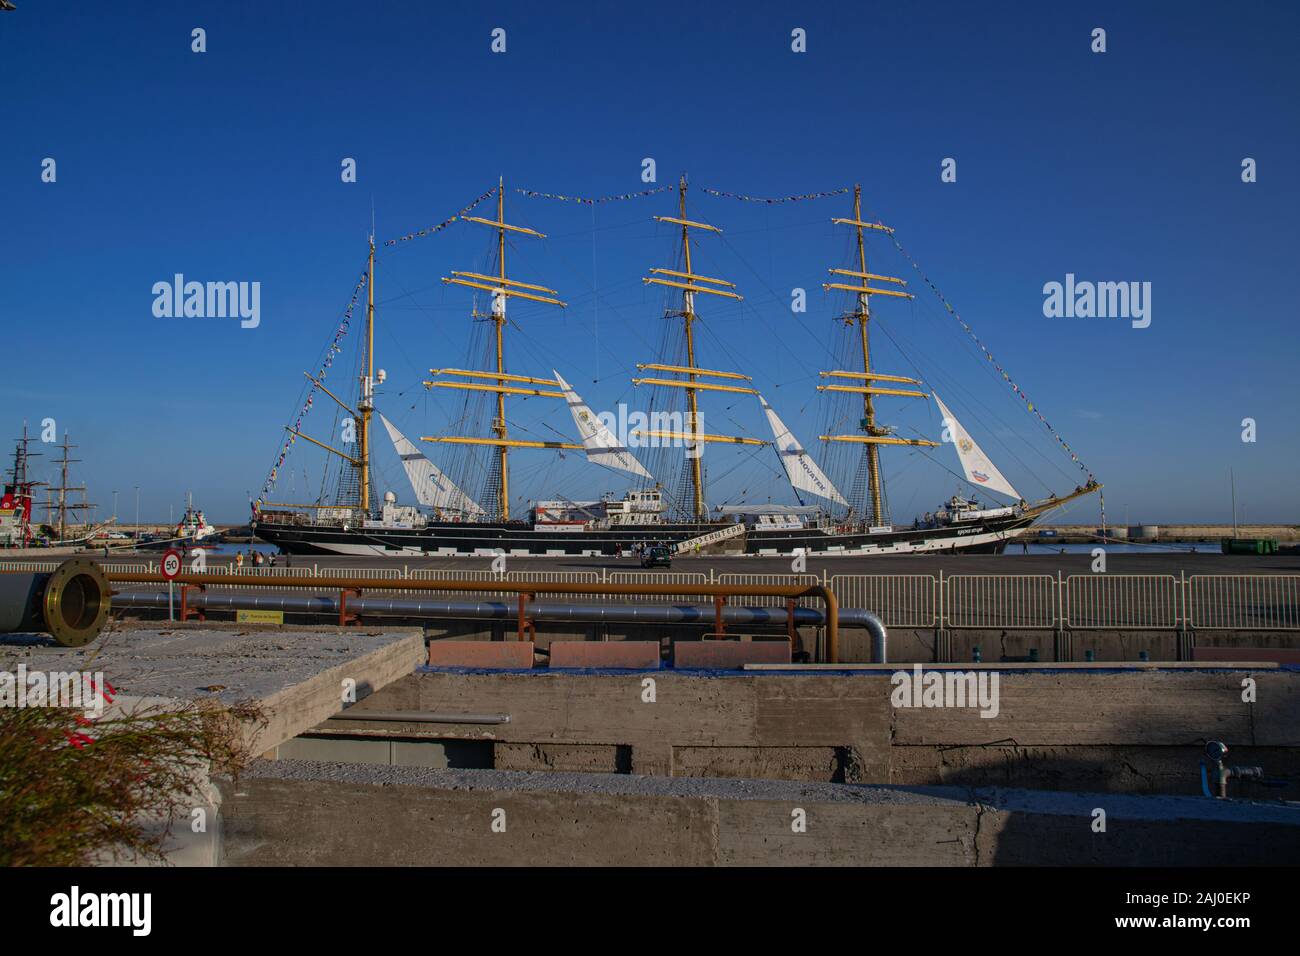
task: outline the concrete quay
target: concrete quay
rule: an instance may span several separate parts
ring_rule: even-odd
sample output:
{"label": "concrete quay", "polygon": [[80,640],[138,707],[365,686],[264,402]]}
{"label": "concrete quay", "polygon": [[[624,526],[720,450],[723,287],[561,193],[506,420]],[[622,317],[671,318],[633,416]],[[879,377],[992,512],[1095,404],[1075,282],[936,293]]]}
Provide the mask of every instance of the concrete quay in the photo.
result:
{"label": "concrete quay", "polygon": [[[767,667],[742,671],[482,671],[424,667],[277,749],[277,757],[436,767],[623,774],[669,777],[728,777],[906,786],[989,786],[1143,794],[1200,794],[1199,761],[1208,739],[1228,743],[1231,763],[1263,766],[1267,776],[1289,779],[1286,788],[1258,791],[1267,798],[1300,800],[1300,668],[1271,665],[1187,665],[1174,667],[986,666],[975,671],[997,675],[996,715],[982,718],[980,707],[895,707],[893,675],[903,668],[867,666],[858,669]],[[507,715],[508,722],[488,725],[402,721],[399,715],[429,713]],[[386,714],[382,722],[364,719],[369,712]],[[1252,703],[1242,699],[1246,686],[1257,695]]]}
{"label": "concrete quay", "polygon": [[[69,650],[28,635],[0,640],[0,668],[101,670],[124,698],[258,700],[271,720],[256,742],[263,755],[237,781],[212,780],[209,833],[178,836],[170,860],[187,865],[914,865],[961,866],[1042,864],[1233,865],[1300,861],[1300,668],[1251,663],[1179,666],[976,668],[998,677],[997,715],[985,719],[975,707],[912,708],[891,702],[893,666],[712,671],[665,668],[489,671],[419,666],[428,652],[420,629],[187,625],[116,626],[95,644]],[[1198,761],[1206,739],[1228,742],[1232,763],[1257,764],[1289,782],[1287,790],[1233,791],[1235,799],[1220,802],[1199,795]],[[357,703],[344,704],[341,688],[355,682]],[[1106,814],[1106,831],[1095,830],[1098,809]],[[1250,703],[1241,696],[1245,681],[1255,688]]]}
{"label": "concrete quay", "polygon": [[223,863],[232,866],[946,866],[1049,865],[1241,866],[1300,863],[1300,809],[1238,801],[951,787],[869,787],[759,780],[673,779],[582,773],[532,773],[373,766],[305,761],[261,761],[234,784],[223,783]]}

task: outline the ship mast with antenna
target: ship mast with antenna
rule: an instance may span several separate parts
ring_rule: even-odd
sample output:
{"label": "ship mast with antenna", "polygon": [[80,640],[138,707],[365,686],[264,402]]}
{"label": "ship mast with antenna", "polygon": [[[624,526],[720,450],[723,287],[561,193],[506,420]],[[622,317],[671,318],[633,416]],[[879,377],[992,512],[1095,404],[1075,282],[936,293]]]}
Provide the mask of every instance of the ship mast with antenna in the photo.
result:
{"label": "ship mast with antenna", "polygon": [[[326,505],[318,501],[310,504],[266,503],[273,506],[310,508],[333,511],[339,508],[356,509],[365,517],[369,517],[371,497],[370,452],[371,421],[374,409],[374,390],[376,382],[374,364],[374,330],[375,242],[373,223],[370,235],[366,277],[367,295],[366,326],[359,382],[357,408],[353,409],[324,385],[323,381],[304,371],[304,375],[323,393],[336,403],[355,422],[358,451],[356,456],[346,453],[291,426],[285,426],[286,431],[343,459],[356,471],[358,492],[356,503],[339,501],[336,505]],[[341,482],[337,497],[342,498],[345,490]]]}
{"label": "ship mast with antenna", "polygon": [[27,422],[24,420],[22,435],[16,441],[13,466],[8,471],[10,480],[4,489],[14,511],[15,518],[13,530],[15,537],[11,542],[21,546],[26,545],[31,537],[31,523],[34,505],[33,494],[34,489],[46,483],[33,480],[30,471],[31,458],[40,456],[40,452],[34,453],[29,450],[30,443],[37,440],[28,435]]}
{"label": "ship mast with antenna", "polygon": [[[70,464],[79,463],[81,459],[70,459],[69,452],[79,446],[70,445],[70,435],[65,432],[64,442],[59,446],[63,456],[55,462],[60,468],[60,485],[50,487],[48,491],[57,493],[57,504],[47,502],[48,520],[53,525],[56,512],[59,541],[66,540],[67,518],[70,512],[75,517],[77,512],[94,508],[86,499],[86,486],[72,486],[68,484]],[[80,492],[83,500],[78,504],[68,499],[71,492]]]}
{"label": "ship mast with antenna", "polygon": [[498,186],[496,220],[466,215],[459,217],[466,221],[490,227],[496,231],[497,275],[454,271],[443,282],[492,293],[492,311],[487,317],[474,312],[474,318],[488,318],[494,323],[496,370],[429,369],[432,376],[448,375],[492,380],[495,384],[457,380],[424,382],[426,388],[438,387],[496,393],[496,408],[491,437],[461,436],[422,436],[422,441],[496,447],[496,516],[502,521],[510,521],[508,452],[512,448],[584,449],[582,444],[561,442],[519,440],[510,437],[506,417],[506,395],[516,395],[565,399],[565,392],[540,389],[535,386],[561,387],[559,380],[511,374],[506,371],[504,335],[507,299],[515,298],[565,307],[556,290],[511,279],[506,274],[506,234],[544,239],[545,235],[532,229],[507,223],[504,218],[504,185],[502,176]]}
{"label": "ship mast with antenna", "polygon": [[[861,394],[863,403],[863,416],[860,421],[861,434],[820,436],[822,441],[857,443],[865,445],[866,464],[870,512],[865,516],[871,526],[881,526],[887,522],[879,460],[879,445],[904,445],[936,447],[938,443],[929,440],[900,438],[893,434],[894,428],[879,425],[876,417],[875,396],[926,398],[928,394],[919,390],[896,387],[900,385],[921,385],[920,380],[903,376],[873,372],[871,362],[869,323],[871,315],[869,298],[873,295],[913,299],[909,292],[869,286],[869,280],[906,287],[905,279],[868,273],[863,230],[875,230],[891,234],[895,231],[883,224],[863,221],[861,211],[861,186],[855,184],[853,215],[851,219],[833,218],[833,224],[852,226],[856,232],[858,270],[831,268],[827,271],[833,275],[856,279],[858,283],[830,282],[822,284],[825,291],[837,290],[855,293],[855,307],[853,312],[840,317],[848,326],[858,327],[862,359],[862,371],[844,370],[820,371],[822,378],[861,380],[861,385],[826,384],[817,386],[819,391]],[[889,383],[882,387],[877,382]]]}
{"label": "ship mast with antenna", "polygon": [[705,443],[715,442],[755,445],[769,444],[759,439],[703,433],[700,429],[698,394],[700,390],[759,395],[754,388],[700,381],[701,376],[734,380],[750,381],[752,377],[738,373],[700,368],[696,361],[694,326],[699,318],[695,310],[695,294],[705,294],[740,301],[743,297],[733,291],[735,284],[725,280],[695,274],[692,266],[690,230],[695,229],[721,235],[722,229],[706,223],[690,220],[687,215],[687,181],[684,174],[679,181],[679,213],[678,217],[654,216],[655,221],[681,226],[681,235],[683,271],[659,268],[650,268],[651,276],[643,278],[643,283],[681,290],[682,305],[680,311],[666,313],[665,318],[680,317],[683,321],[687,366],[640,363],[637,368],[685,375],[687,379],[633,378],[632,383],[682,388],[686,391],[688,408],[687,431],[638,430],[638,434],[653,438],[685,440],[690,470],[693,520],[702,524],[708,520],[702,464],[702,451]]}
{"label": "ship mast with antenna", "polygon": [[375,243],[372,208],[372,229],[369,240],[367,295],[366,352],[360,384],[360,397],[358,403],[359,416],[357,416],[360,456],[358,465],[359,481],[359,503],[363,512],[370,514],[370,427],[374,406],[375,371],[374,366],[374,273]]}

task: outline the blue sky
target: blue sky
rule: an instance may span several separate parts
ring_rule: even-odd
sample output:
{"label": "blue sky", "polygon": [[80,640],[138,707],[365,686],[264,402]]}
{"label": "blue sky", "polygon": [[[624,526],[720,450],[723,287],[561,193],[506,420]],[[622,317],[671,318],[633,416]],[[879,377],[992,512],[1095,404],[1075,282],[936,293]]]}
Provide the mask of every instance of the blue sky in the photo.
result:
{"label": "blue sky", "polygon": [[[862,183],[866,208],[881,217],[1105,486],[1111,521],[1227,521],[1230,467],[1248,520],[1296,521],[1295,313],[1291,291],[1298,215],[1295,37],[1300,17],[1294,4],[1076,3],[481,5],[314,3],[20,3],[0,18],[0,56],[6,67],[0,178],[0,313],[10,360],[0,383],[6,437],[49,416],[78,443],[92,499],[130,520],[138,484],[146,518],[164,518],[189,490],[215,520],[240,520],[263,481],[363,264],[373,202],[380,241],[441,221],[505,176],[509,217],[552,236],[508,254],[515,276],[562,290],[571,308],[520,307],[511,368],[536,375],[558,367],[596,410],[644,401],[627,380],[658,339],[662,299],[639,283],[649,266],[672,266],[673,235],[648,217],[674,211],[670,195],[587,208],[519,196],[512,187],[596,197],[641,189],[641,159],[654,157],[660,184],[687,170],[693,185],[775,197]],[[813,392],[840,304],[820,292],[827,265],[848,266],[846,236],[827,221],[848,214],[847,197],[767,208],[694,192],[691,213],[727,229],[722,241],[702,240],[696,268],[738,282],[745,304],[705,311],[702,364],[746,370],[809,447],[823,421]],[[489,243],[484,230],[461,223],[438,235],[380,251],[377,356],[391,376],[379,402],[409,434],[447,433],[452,402],[417,387],[426,369],[467,363],[469,295],[437,281],[451,269],[481,270]],[[974,357],[929,291],[914,282],[915,303],[879,304],[879,319],[1021,489],[1069,491],[1079,473],[1017,398]],[[178,272],[193,280],[261,282],[261,326],[243,330],[235,320],[154,318],[152,286]],[[1153,323],[1043,317],[1043,284],[1070,273],[1082,280],[1151,282]],[[519,456],[514,488],[520,497],[590,496],[621,484],[578,460]],[[896,520],[927,509],[958,486],[945,470],[897,454],[886,459]],[[788,500],[769,450],[740,468],[711,448],[716,501]],[[288,470],[298,487],[319,480],[321,459],[297,445]],[[762,434],[758,409],[725,403],[719,424]],[[885,419],[936,432],[934,409],[889,406]],[[521,425],[565,427],[561,412],[520,404]],[[871,262],[897,276],[910,267],[877,240]],[[879,335],[881,366],[909,375],[904,359]],[[395,460],[379,452],[380,485],[397,489]],[[999,458],[1012,430],[1038,450]],[[809,289],[808,313],[790,313],[791,288]],[[329,430],[323,398],[303,431]],[[357,159],[358,183],[340,182],[341,158]],[[790,52],[792,28],[807,30],[808,53]],[[1241,183],[1242,158],[1257,160],[1259,182]],[[190,52],[192,28],[207,29],[207,53]],[[1107,53],[1090,52],[1092,28],[1107,29]],[[490,53],[492,28],[506,29],[507,53]],[[957,183],[939,181],[944,157],[957,159]],[[57,183],[41,183],[43,158],[57,160]],[[1257,421],[1257,442],[1239,440],[1245,417]],[[1093,500],[1063,518],[1095,520]]]}

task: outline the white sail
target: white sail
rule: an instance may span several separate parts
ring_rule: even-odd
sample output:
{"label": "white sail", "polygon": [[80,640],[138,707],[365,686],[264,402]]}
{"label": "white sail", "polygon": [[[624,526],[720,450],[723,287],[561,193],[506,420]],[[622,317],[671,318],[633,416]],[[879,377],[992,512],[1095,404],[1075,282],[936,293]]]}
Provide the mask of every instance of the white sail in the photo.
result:
{"label": "white sail", "polygon": [[934,397],[943,418],[943,424],[955,448],[967,479],[980,486],[1018,500],[1022,497],[986,455],[935,392]]}
{"label": "white sail", "polygon": [[848,504],[763,397],[759,395],[759,399],[773,433],[777,450],[790,482],[794,489],[807,492],[843,505]]}
{"label": "white sail", "polygon": [[399,457],[418,502],[422,505],[445,511],[450,511],[473,515],[483,515],[484,509],[465,494],[406,438],[382,413],[380,417]]}
{"label": "white sail", "polygon": [[652,477],[626,447],[621,445],[616,437],[582,400],[572,388],[557,372],[552,370],[564,394],[580,436],[589,461],[635,474],[647,478]]}

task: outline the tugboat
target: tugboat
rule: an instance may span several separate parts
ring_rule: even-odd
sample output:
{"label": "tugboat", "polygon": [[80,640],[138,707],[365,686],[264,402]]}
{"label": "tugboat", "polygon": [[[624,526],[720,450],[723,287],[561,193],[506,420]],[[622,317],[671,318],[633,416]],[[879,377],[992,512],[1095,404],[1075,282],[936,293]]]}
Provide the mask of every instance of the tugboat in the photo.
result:
{"label": "tugboat", "polygon": [[174,530],[174,537],[177,542],[187,545],[196,544],[202,540],[217,534],[217,528],[207,521],[202,511],[194,509],[191,496],[187,501],[187,508],[181,520]]}
{"label": "tugboat", "polygon": [[0,548],[22,548],[30,546],[35,536],[32,525],[33,491],[38,484],[29,477],[29,461],[33,455],[28,448],[29,443],[35,440],[27,435],[27,428],[24,422],[23,435],[17,441],[13,466],[7,470],[7,477],[0,500]]}

